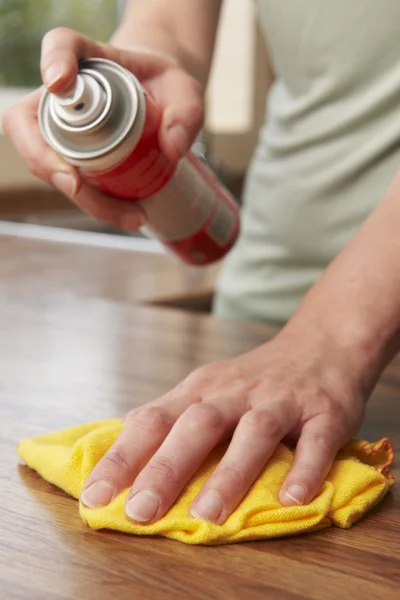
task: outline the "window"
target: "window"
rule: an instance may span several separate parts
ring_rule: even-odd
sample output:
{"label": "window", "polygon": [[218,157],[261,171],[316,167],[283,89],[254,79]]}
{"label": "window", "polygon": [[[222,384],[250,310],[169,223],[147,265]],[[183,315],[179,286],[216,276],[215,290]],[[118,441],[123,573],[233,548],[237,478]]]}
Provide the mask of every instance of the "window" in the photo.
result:
{"label": "window", "polygon": [[[24,97],[29,90],[41,84],[40,69],[40,48],[43,35],[52,28],[62,26],[71,27],[93,38],[106,41],[115,29],[119,10],[123,3],[119,0],[0,0],[0,117],[7,108]],[[2,133],[0,125],[0,219],[32,221],[52,225],[59,224],[74,227],[86,227],[86,222],[81,214],[60,195],[56,196],[54,192],[38,179],[32,176],[9,141]]]}
{"label": "window", "polygon": [[35,87],[41,83],[39,72],[40,46],[43,35],[49,30],[55,27],[62,26],[71,27],[99,40],[107,40],[114,30],[117,23],[117,0],[0,0],[0,86],[25,87]]}

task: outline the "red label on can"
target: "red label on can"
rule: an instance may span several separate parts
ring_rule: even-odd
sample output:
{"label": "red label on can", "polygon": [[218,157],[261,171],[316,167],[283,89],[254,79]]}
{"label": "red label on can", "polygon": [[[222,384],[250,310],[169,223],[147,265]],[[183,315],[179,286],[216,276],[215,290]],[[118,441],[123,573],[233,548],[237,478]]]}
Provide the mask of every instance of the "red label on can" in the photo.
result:
{"label": "red label on can", "polygon": [[144,128],[138,144],[123,162],[107,171],[88,175],[103,192],[123,199],[138,200],[148,197],[160,190],[169,181],[177,166],[167,159],[160,149],[159,142],[159,130],[162,114],[161,110],[147,94],[145,94],[146,108],[146,116]]}
{"label": "red label on can", "polygon": [[202,161],[190,153],[177,164],[172,163],[162,153],[159,143],[159,130],[162,114],[161,110],[148,95],[145,95],[146,105],[146,116],[144,129],[137,145],[128,157],[116,167],[104,172],[87,175],[103,192],[120,198],[139,202],[147,216],[147,229],[185,262],[192,264],[207,264],[222,258],[234,243],[238,234],[239,226],[239,214],[236,202]]}
{"label": "red label on can", "polygon": [[237,204],[208,168],[196,157],[191,153],[181,160],[174,175],[158,193],[140,202],[148,217],[148,229],[170,249],[190,264],[206,264],[222,258],[235,242],[239,229],[239,213]]}

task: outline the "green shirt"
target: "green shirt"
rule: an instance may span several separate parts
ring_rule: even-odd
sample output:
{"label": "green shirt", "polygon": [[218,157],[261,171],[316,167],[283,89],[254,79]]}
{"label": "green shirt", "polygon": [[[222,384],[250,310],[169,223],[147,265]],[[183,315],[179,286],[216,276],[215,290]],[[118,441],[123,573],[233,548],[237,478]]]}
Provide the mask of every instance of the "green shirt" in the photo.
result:
{"label": "green shirt", "polygon": [[249,169],[245,190],[241,235],[235,247],[226,259],[218,285],[214,309],[218,316],[283,322],[289,318],[305,294],[328,264],[353,237],[360,225],[381,199],[400,165],[400,0],[256,0],[276,77],[268,98],[265,124],[260,133],[258,146]]}

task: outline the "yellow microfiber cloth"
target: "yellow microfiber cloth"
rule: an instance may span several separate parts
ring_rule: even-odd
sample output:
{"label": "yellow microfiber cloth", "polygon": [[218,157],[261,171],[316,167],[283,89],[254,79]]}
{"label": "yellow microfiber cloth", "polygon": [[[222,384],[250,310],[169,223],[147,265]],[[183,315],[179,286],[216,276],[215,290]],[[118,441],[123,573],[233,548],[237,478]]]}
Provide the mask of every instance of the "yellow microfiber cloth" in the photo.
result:
{"label": "yellow microfiber cloth", "polygon": [[[388,470],[393,460],[393,446],[387,438],[373,444],[363,441],[353,440],[339,453],[318,496],[309,504],[304,506],[282,507],[278,500],[279,490],[293,463],[294,453],[283,444],[279,444],[273,456],[243,501],[227,521],[221,526],[190,517],[188,511],[190,504],[214,469],[226,450],[226,445],[215,449],[197,472],[168,513],[159,521],[150,525],[138,525],[126,518],[124,512],[124,502],[129,490],[125,490],[106,507],[97,509],[89,509],[80,504],[80,514],[84,522],[94,529],[111,529],[139,535],[157,535],[175,539],[190,544],[216,544],[270,538],[313,531],[333,524],[343,528],[348,528],[381,500],[394,482]],[[124,426],[120,420],[114,419],[72,427],[55,433],[21,441],[18,448],[20,456],[27,465],[39,473],[44,479],[60,488],[75,498],[79,498],[83,485],[96,464],[118,437]]]}

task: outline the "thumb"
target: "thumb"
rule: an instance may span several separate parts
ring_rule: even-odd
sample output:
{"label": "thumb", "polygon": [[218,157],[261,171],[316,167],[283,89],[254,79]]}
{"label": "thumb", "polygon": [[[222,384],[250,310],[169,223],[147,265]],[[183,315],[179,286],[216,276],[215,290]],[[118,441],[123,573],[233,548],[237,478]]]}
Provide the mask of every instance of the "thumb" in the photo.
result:
{"label": "thumb", "polygon": [[163,107],[163,117],[159,139],[161,148],[168,158],[174,161],[178,160],[188,152],[203,124],[204,116],[204,92],[202,86],[193,78],[183,71],[178,69],[174,69],[166,72],[163,77],[162,87],[162,94],[157,94],[156,99]]}

